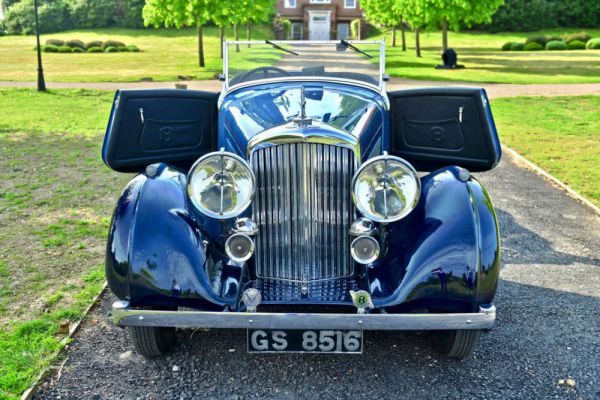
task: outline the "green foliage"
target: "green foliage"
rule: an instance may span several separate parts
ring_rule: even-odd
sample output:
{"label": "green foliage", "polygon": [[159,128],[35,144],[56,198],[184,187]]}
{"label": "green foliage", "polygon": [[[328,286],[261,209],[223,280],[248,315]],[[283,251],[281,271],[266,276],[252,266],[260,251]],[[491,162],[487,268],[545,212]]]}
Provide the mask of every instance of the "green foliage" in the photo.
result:
{"label": "green foliage", "polygon": [[118,46],[117,49],[120,52],[128,52],[129,50],[127,46]]}
{"label": "green foliage", "polygon": [[88,49],[92,48],[93,47],[102,47],[103,42],[101,41],[95,40],[97,41],[90,41],[85,44],[85,48]]}
{"label": "green foliage", "polygon": [[280,22],[283,32],[284,38],[286,39],[290,38],[291,28],[291,24],[290,20],[286,19],[281,19]]}
{"label": "green foliage", "polygon": [[61,53],[71,53],[72,51],[71,47],[65,45],[63,46],[58,46],[58,52]]}
{"label": "green foliage", "polygon": [[50,44],[48,44],[43,47],[43,51],[49,53],[54,53],[58,52],[58,46]]}
{"label": "green foliage", "polygon": [[361,39],[359,38],[360,32],[360,19],[356,19],[352,21],[351,20],[350,29],[350,34],[353,39]]}
{"label": "green foliage", "polygon": [[507,42],[503,44],[501,48],[502,51],[510,51],[511,49],[511,45],[512,47],[513,42]]}
{"label": "green foliage", "polygon": [[89,53],[102,53],[103,51],[101,47],[97,46],[94,46],[87,49],[88,54]]}
{"label": "green foliage", "polygon": [[591,35],[585,32],[579,32],[577,33],[572,34],[568,35],[565,35],[564,38],[565,42],[568,44],[574,41],[579,41],[584,43],[584,44],[588,42],[592,37]]}
{"label": "green foliage", "polygon": [[103,50],[105,50],[109,47],[114,47],[116,48],[121,47],[126,45],[122,42],[113,40],[108,40],[104,42],[103,42],[101,47],[102,47]]}
{"label": "green foliage", "polygon": [[525,42],[526,45],[532,43],[537,43],[541,45],[541,46],[545,46],[546,44],[549,40],[546,36],[536,36],[532,37],[528,37]]}
{"label": "green foliage", "polygon": [[47,39],[45,42],[46,45],[61,46],[65,45],[65,41],[64,40],[56,39]]}
{"label": "green foliage", "polygon": [[72,40],[68,40],[64,43],[68,46],[73,48],[77,47],[78,48],[84,49],[86,48],[84,42],[80,40],[74,39]]}
{"label": "green foliage", "polygon": [[562,41],[558,41],[554,40],[556,41],[549,41],[546,45],[546,50],[566,50],[567,48],[566,44]]}
{"label": "green foliage", "polygon": [[80,47],[73,47],[72,49],[71,47],[71,52],[74,53],[85,53],[86,51],[86,50]]}
{"label": "green foliage", "polygon": [[127,47],[129,52],[140,52],[140,49],[135,45],[128,45]]}
{"label": "green foliage", "polygon": [[513,43],[512,44],[510,50],[513,51],[523,51],[525,47],[525,43],[515,42]]}
{"label": "green foliage", "polygon": [[108,46],[110,47],[105,47],[104,50],[105,53],[112,53],[119,52],[118,48],[113,46]]}
{"label": "green foliage", "polygon": [[573,41],[567,43],[567,49],[572,50],[578,50],[585,49],[586,45],[586,43],[577,40],[573,40]]}
{"label": "green foliage", "polygon": [[544,46],[537,42],[532,42],[525,44],[524,49],[526,51],[539,51],[544,50]]}
{"label": "green foliage", "polygon": [[[69,14],[70,8],[68,4],[65,0],[47,0],[40,2],[38,9],[40,32],[43,33],[56,32],[64,29],[69,26]],[[8,34],[33,34],[35,31],[35,22],[33,10],[33,0],[23,0],[11,6],[7,11],[3,22]]]}
{"label": "green foliage", "polygon": [[582,27],[596,27],[600,25],[600,2],[588,0],[505,0],[503,6],[493,15],[491,23],[485,27],[493,32],[508,31],[533,31],[546,28],[569,27],[577,26]]}
{"label": "green foliage", "polygon": [[600,38],[593,38],[586,43],[586,49],[600,49]]}

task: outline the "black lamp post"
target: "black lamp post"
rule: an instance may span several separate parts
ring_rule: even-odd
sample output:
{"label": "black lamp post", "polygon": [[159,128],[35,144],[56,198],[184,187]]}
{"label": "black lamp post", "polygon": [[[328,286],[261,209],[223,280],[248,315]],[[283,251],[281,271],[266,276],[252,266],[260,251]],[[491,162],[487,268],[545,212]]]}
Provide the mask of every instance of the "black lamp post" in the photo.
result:
{"label": "black lamp post", "polygon": [[37,51],[38,66],[38,70],[37,91],[46,91],[45,81],[44,76],[42,64],[41,52],[40,39],[39,25],[38,12],[38,4],[37,0],[34,0],[34,8],[36,29]]}

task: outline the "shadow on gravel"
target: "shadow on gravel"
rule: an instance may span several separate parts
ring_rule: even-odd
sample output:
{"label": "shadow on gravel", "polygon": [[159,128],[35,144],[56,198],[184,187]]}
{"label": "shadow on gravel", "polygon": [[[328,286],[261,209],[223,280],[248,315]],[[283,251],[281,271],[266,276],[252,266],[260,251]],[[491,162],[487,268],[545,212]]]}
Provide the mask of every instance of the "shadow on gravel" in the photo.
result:
{"label": "shadow on gravel", "polygon": [[548,264],[569,265],[575,263],[579,263],[600,266],[600,258],[589,257],[566,253],[561,252],[554,249],[551,242],[547,240],[535,232],[518,223],[516,219],[509,213],[496,207],[496,213],[498,218],[502,241],[502,264]]}

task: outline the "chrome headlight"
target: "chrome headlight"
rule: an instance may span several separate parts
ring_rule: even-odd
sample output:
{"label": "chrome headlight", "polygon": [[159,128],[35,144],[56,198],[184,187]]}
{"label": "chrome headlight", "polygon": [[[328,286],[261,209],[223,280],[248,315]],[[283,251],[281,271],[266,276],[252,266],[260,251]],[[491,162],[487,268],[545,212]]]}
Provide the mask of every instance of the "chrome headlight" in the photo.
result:
{"label": "chrome headlight", "polygon": [[414,209],[418,202],[421,190],[419,178],[414,168],[406,161],[398,157],[383,155],[367,161],[355,174],[352,185],[354,202],[358,210],[366,217],[377,222],[387,223],[399,220],[404,217]]}
{"label": "chrome headlight", "polygon": [[221,151],[207,154],[199,159],[192,167],[188,175],[187,191],[192,203],[199,211],[208,216],[219,219],[227,219],[240,215],[250,204],[254,195],[255,185],[255,176],[245,160],[234,154]]}

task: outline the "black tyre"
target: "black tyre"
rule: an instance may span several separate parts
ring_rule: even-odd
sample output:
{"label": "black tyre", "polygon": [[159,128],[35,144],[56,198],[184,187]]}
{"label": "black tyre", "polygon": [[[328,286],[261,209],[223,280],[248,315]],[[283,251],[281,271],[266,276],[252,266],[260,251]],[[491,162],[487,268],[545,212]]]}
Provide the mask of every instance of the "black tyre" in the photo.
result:
{"label": "black tyre", "polygon": [[458,359],[463,359],[471,355],[479,341],[481,330],[448,330],[446,331],[436,331],[432,332],[432,342],[433,346],[441,355]]}
{"label": "black tyre", "polygon": [[148,359],[154,359],[165,355],[174,348],[175,340],[175,328],[155,327],[144,327],[132,326],[128,328],[130,339],[135,349],[139,354]]}

